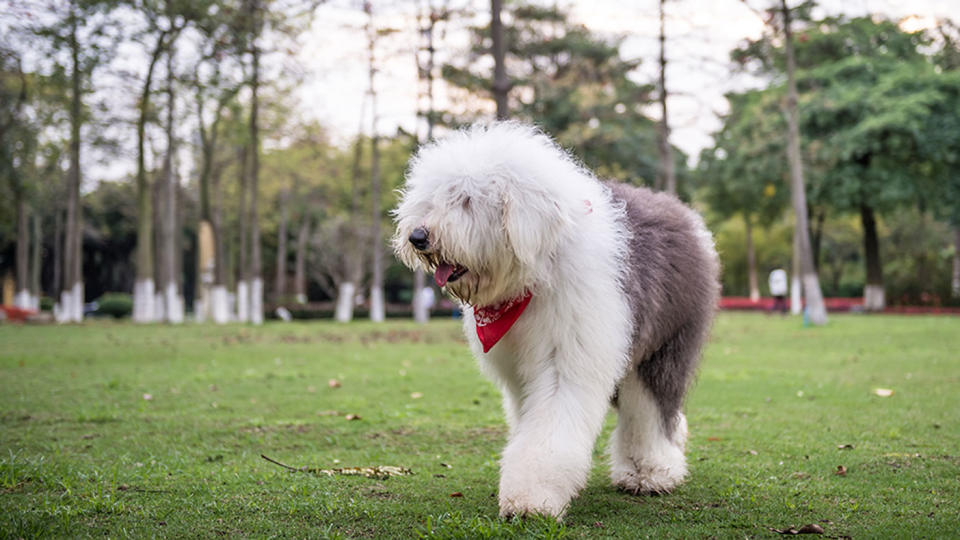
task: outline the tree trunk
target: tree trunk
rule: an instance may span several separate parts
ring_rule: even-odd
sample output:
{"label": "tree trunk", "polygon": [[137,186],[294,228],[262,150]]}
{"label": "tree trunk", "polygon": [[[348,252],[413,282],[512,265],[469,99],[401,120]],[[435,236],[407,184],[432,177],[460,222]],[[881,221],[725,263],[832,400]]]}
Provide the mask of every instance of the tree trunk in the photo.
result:
{"label": "tree trunk", "polygon": [[64,247],[63,228],[64,214],[63,210],[58,203],[54,203],[55,207],[54,224],[54,230],[52,248],[53,269],[52,272],[52,286],[50,290],[51,297],[55,299],[59,298],[63,287],[63,263]]}
{"label": "tree trunk", "polygon": [[821,210],[818,212],[814,212],[815,221],[811,231],[812,243],[812,257],[815,268],[819,274],[820,268],[821,248],[825,217],[825,211]]}
{"label": "tree trunk", "polygon": [[381,226],[381,213],[380,194],[381,186],[378,141],[378,137],[375,133],[371,140],[372,150],[371,194],[372,204],[372,214],[371,235],[373,252],[372,253],[372,279],[370,291],[370,319],[375,322],[382,322],[385,318],[385,311],[383,285],[384,280],[383,253]]}
{"label": "tree trunk", "polygon": [[827,324],[827,314],[817,274],[812,261],[807,215],[807,208],[802,158],[800,150],[800,138],[796,111],[798,98],[795,77],[795,62],[793,49],[790,11],[785,0],[781,0],[781,8],[784,21],[784,44],[786,55],[788,91],[785,114],[788,127],[788,159],[790,167],[791,191],[795,220],[794,235],[800,239],[798,244],[801,275],[807,314],[810,322],[816,325]]}
{"label": "tree trunk", "polygon": [[18,307],[25,309],[31,309],[29,276],[30,248],[30,233],[29,229],[30,217],[28,207],[21,182],[15,193],[16,203],[16,213],[17,229],[15,255],[16,260],[15,285],[15,295],[14,304]]}
{"label": "tree trunk", "polygon": [[491,0],[491,22],[492,54],[494,62],[494,76],[492,90],[496,105],[496,118],[503,121],[509,117],[508,93],[510,88],[510,83],[506,75],[505,60],[505,49],[503,26],[501,19],[502,0]]}
{"label": "tree trunk", "polygon": [[39,312],[40,308],[40,297],[42,296],[41,279],[41,274],[40,270],[43,256],[43,247],[42,224],[41,216],[36,212],[32,217],[33,238],[31,255],[30,274],[29,278],[31,299],[33,304],[32,309]]}
{"label": "tree trunk", "polygon": [[790,310],[792,315],[801,315],[803,307],[803,297],[801,277],[800,251],[799,244],[799,235],[793,234],[791,267]]}
{"label": "tree trunk", "polygon": [[954,225],[953,231],[954,233],[954,250],[952,262],[951,296],[954,298],[960,298],[960,225]]}
{"label": "tree trunk", "polygon": [[375,52],[376,38],[377,34],[374,26],[372,9],[368,1],[366,7],[368,18],[368,75],[371,110],[371,227],[370,231],[372,251],[372,276],[369,301],[370,305],[369,316],[372,322],[382,322],[385,318],[385,312],[383,286],[384,278],[382,237],[381,228],[381,204],[380,197],[381,185],[379,155],[379,146],[377,96],[375,84],[376,63]]}
{"label": "tree trunk", "polygon": [[166,320],[164,292],[164,285],[167,281],[165,274],[167,267],[164,263],[164,231],[163,220],[166,201],[164,195],[165,188],[164,181],[164,173],[161,159],[161,167],[157,176],[152,183],[151,193],[152,210],[153,250],[154,270],[153,283],[155,284],[153,305],[154,309],[152,321],[160,322]]}
{"label": "tree trunk", "polygon": [[164,268],[162,275],[164,281],[160,283],[164,301],[165,321],[176,324],[182,323],[184,316],[183,303],[179,288],[178,248],[177,189],[174,157],[176,150],[176,143],[174,131],[175,108],[174,77],[173,62],[174,50],[171,45],[167,50],[167,83],[166,87],[167,101],[166,130],[167,148],[163,164],[161,231],[161,263]]}
{"label": "tree trunk", "polygon": [[861,203],[860,208],[861,223],[863,228],[865,261],[866,265],[866,283],[864,291],[864,310],[869,311],[882,311],[885,306],[885,297],[880,253],[875,215],[873,210],[867,203]]}
{"label": "tree trunk", "polygon": [[248,152],[248,143],[242,146],[240,152],[240,200],[238,216],[239,224],[239,235],[238,260],[235,307],[237,320],[241,322],[248,322],[250,317],[249,312],[249,284],[248,247],[249,243],[248,226],[250,218],[248,206],[249,193],[249,184],[248,171],[249,165]]}
{"label": "tree trunk", "polygon": [[151,89],[155,68],[164,47],[165,33],[160,33],[153,49],[141,93],[138,110],[137,131],[137,169],[136,176],[137,198],[137,226],[136,275],[134,287],[132,317],[134,322],[144,323],[154,321],[154,293],[155,289],[154,276],[153,216],[152,191],[145,164],[145,132],[150,106]]}
{"label": "tree trunk", "polygon": [[[421,30],[426,38],[427,64],[424,69],[417,71],[424,75],[427,83],[426,89],[428,102],[428,109],[426,114],[427,128],[425,142],[429,143],[433,138],[433,131],[435,120],[434,72],[435,58],[434,33],[436,25],[440,18],[431,4],[427,20],[427,25]],[[413,290],[411,304],[414,320],[419,323],[425,323],[429,321],[430,315],[426,278],[424,271],[418,268],[414,270]]]}
{"label": "tree trunk", "polygon": [[250,225],[251,246],[250,259],[250,306],[249,310],[251,323],[259,325],[263,323],[263,290],[260,234],[258,210],[259,153],[260,149],[258,117],[259,113],[259,102],[260,52],[257,42],[260,32],[259,5],[257,0],[250,0],[250,15],[252,27],[251,36],[251,56],[252,63],[251,86],[251,105],[249,127],[250,149]]}
{"label": "tree trunk", "polygon": [[286,294],[287,233],[288,221],[289,192],[286,191],[281,194],[279,202],[280,208],[280,221],[277,234],[277,248],[276,269],[274,289],[274,301],[279,303],[284,301]]}
{"label": "tree trunk", "polygon": [[665,32],[665,0],[659,0],[659,62],[658,99],[661,111],[661,119],[658,125],[658,150],[660,162],[659,169],[658,188],[672,195],[676,195],[676,175],[672,147],[669,140],[671,131],[670,132],[667,102],[668,94],[666,86],[666,72],[667,62],[665,52],[666,37]]}
{"label": "tree trunk", "polygon": [[213,285],[211,289],[211,317],[216,324],[224,324],[230,320],[229,292],[227,287],[228,263],[223,228],[223,198],[220,184],[222,169],[218,166],[211,179],[212,187],[216,200],[211,211],[214,250],[213,273]]}
{"label": "tree trunk", "polygon": [[311,219],[309,214],[304,210],[297,236],[295,270],[295,281],[294,285],[296,298],[296,302],[300,304],[306,303],[307,299],[306,266],[307,249],[311,225]]}
{"label": "tree trunk", "polygon": [[83,318],[84,295],[82,269],[82,219],[80,205],[80,193],[81,173],[80,169],[82,110],[80,47],[77,34],[78,28],[76,0],[71,2],[69,47],[71,54],[71,78],[69,166],[67,180],[67,200],[64,271],[64,288],[61,294],[61,303],[57,319],[62,322],[81,322]]}
{"label": "tree trunk", "polygon": [[757,302],[760,298],[760,292],[758,282],[753,236],[752,220],[748,214],[743,215],[745,226],[746,248],[749,291],[749,297],[752,302]]}
{"label": "tree trunk", "polygon": [[359,225],[360,184],[360,170],[363,146],[363,139],[361,134],[363,129],[361,125],[354,150],[352,170],[352,177],[350,217],[347,229],[350,235],[346,252],[347,264],[345,280],[337,285],[337,297],[335,315],[335,320],[342,323],[351,322],[353,315],[354,297],[361,278],[361,261]]}

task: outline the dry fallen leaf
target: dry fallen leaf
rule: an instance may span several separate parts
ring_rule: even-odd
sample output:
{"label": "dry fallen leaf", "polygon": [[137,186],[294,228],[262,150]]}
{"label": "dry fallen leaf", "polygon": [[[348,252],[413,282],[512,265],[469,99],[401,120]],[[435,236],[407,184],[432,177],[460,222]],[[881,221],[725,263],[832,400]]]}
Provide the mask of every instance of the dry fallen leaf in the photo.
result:
{"label": "dry fallen leaf", "polygon": [[341,383],[339,380],[335,379],[330,379],[328,382],[328,386],[331,388],[339,388],[341,387]]}
{"label": "dry fallen leaf", "polygon": [[463,494],[460,492],[455,492],[450,494],[450,497],[455,498],[463,497]]}
{"label": "dry fallen leaf", "polygon": [[419,399],[423,397],[423,393],[421,392],[414,392],[409,396],[413,399]]}
{"label": "dry fallen leaf", "polygon": [[383,465],[370,467],[350,467],[327,469],[323,469],[308,467],[294,467],[287,465],[261,454],[261,458],[292,472],[303,472],[317,475],[334,476],[362,476],[374,479],[385,479],[395,476],[401,476],[414,474],[412,470],[404,467]]}
{"label": "dry fallen leaf", "polygon": [[777,529],[771,528],[770,530],[777,533],[785,535],[814,534],[824,534],[823,528],[817,524],[808,524],[798,528],[794,528],[792,527],[784,529]]}
{"label": "dry fallen leaf", "polygon": [[143,400],[148,401],[154,400],[152,394],[146,393],[144,393],[142,397],[143,397]]}
{"label": "dry fallen leaf", "polygon": [[850,444],[842,444],[837,446],[838,449],[843,450],[850,450],[855,448],[854,445]]}
{"label": "dry fallen leaf", "polygon": [[350,413],[352,414],[349,414],[345,415],[345,419],[349,421],[357,420],[361,420],[362,419],[360,415],[354,414]]}
{"label": "dry fallen leaf", "polygon": [[838,465],[835,474],[841,476],[845,476],[847,473],[847,469],[846,467],[842,465]]}
{"label": "dry fallen leaf", "polygon": [[872,392],[876,395],[880,397],[888,397],[892,396],[895,392],[891,389],[881,388],[877,388]]}
{"label": "dry fallen leaf", "polygon": [[755,450],[748,450],[748,454],[753,455],[758,455],[758,452]]}

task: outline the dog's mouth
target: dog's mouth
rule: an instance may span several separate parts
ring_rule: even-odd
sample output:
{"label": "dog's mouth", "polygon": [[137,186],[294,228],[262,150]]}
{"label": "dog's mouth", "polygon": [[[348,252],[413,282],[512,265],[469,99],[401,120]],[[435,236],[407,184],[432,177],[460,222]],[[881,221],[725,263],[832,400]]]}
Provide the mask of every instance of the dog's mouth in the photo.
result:
{"label": "dog's mouth", "polygon": [[454,263],[440,262],[437,266],[434,275],[435,282],[440,287],[444,287],[447,283],[451,283],[455,282],[468,272],[468,269],[458,264]]}

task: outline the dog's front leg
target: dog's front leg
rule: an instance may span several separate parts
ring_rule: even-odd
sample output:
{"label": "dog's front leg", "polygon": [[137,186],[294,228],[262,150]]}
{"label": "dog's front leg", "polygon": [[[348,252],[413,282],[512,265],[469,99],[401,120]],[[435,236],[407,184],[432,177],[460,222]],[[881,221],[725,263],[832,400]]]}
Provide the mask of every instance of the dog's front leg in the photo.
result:
{"label": "dog's front leg", "polygon": [[499,501],[501,517],[509,517],[537,514],[561,517],[571,500],[585,484],[591,466],[592,450],[608,406],[606,384],[599,381],[565,379],[552,365],[526,384],[520,402],[519,412],[502,456]]}

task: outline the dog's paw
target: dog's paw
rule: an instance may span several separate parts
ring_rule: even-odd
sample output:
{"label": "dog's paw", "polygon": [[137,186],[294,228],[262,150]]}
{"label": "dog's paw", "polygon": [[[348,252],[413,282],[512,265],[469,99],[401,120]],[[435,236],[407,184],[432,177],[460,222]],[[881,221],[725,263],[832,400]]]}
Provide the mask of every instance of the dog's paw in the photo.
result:
{"label": "dog's paw", "polygon": [[684,481],[686,474],[686,466],[677,467],[640,467],[634,470],[621,470],[612,472],[611,477],[614,485],[621,490],[636,495],[663,495],[671,492]]}
{"label": "dog's paw", "polygon": [[[501,477],[499,496],[500,516],[506,518],[526,517],[533,515],[551,516],[560,520],[576,492],[576,485],[566,485],[562,482],[549,481],[549,477],[544,475],[528,474],[532,471],[527,470],[525,474],[506,475]],[[557,480],[556,476],[551,479]]]}
{"label": "dog's paw", "polygon": [[551,517],[560,520],[564,514],[569,504],[569,498],[558,496],[552,496],[538,490],[526,493],[507,493],[501,492],[499,500],[500,517],[504,519],[525,518],[529,516],[536,515]]}

